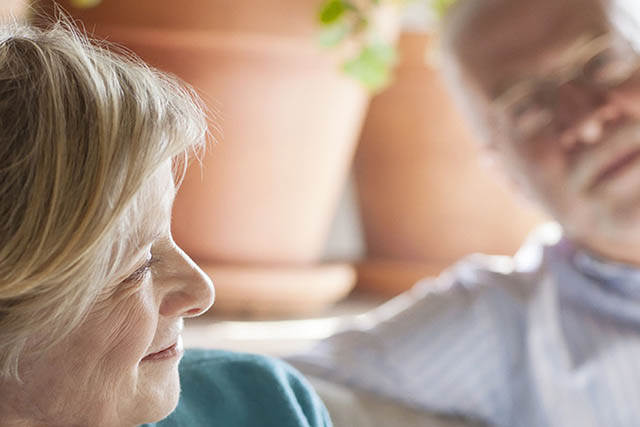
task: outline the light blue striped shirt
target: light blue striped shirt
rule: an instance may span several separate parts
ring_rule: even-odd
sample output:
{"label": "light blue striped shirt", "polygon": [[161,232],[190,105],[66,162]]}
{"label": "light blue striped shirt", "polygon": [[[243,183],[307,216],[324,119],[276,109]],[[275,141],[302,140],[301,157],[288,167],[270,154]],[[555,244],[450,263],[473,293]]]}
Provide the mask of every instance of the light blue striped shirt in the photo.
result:
{"label": "light blue striped shirt", "polygon": [[322,342],[313,351],[290,359],[303,372],[378,394],[426,411],[462,415],[497,426],[596,426],[617,427],[640,426],[640,270],[624,265],[604,262],[577,248],[562,236],[559,225],[547,224],[536,231],[515,257],[473,255],[458,263],[438,278],[419,283],[411,290],[361,318],[353,327]]}

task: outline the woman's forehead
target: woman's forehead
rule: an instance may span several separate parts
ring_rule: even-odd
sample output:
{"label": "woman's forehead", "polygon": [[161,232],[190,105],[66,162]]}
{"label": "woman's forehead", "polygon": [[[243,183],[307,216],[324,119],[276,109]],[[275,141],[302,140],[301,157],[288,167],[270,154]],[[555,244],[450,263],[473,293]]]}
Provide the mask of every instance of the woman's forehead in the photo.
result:
{"label": "woman's forehead", "polygon": [[148,245],[162,236],[170,233],[171,210],[175,194],[175,188],[170,167],[164,165],[150,177],[140,190],[132,204],[132,208],[129,213],[131,227],[128,240],[130,244],[130,252],[134,252]]}

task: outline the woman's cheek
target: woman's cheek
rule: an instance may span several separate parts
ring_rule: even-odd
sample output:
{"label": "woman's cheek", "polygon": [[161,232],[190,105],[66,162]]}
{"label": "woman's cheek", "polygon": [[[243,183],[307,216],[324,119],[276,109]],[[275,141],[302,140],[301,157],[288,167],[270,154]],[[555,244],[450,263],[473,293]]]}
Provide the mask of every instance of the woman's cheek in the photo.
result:
{"label": "woman's cheek", "polygon": [[76,348],[82,348],[87,359],[98,358],[100,366],[99,372],[103,372],[106,380],[116,380],[118,376],[132,371],[146,354],[153,340],[157,323],[157,310],[152,296],[148,287],[142,286],[134,293],[121,297],[115,296],[100,303],[88,317],[86,322],[77,332]]}
{"label": "woman's cheek", "polygon": [[115,358],[121,360],[130,365],[136,365],[149,352],[156,332],[158,320],[158,310],[148,287],[144,287],[138,292],[130,296],[120,304],[114,317],[114,330],[112,346]]}

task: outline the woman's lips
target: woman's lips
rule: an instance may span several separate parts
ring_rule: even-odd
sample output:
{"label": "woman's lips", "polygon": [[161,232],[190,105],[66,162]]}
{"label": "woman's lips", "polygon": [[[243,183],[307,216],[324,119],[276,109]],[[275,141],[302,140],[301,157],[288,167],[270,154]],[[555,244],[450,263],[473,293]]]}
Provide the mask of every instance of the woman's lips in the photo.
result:
{"label": "woman's lips", "polygon": [[166,348],[162,350],[148,355],[143,358],[140,362],[154,361],[158,361],[176,358],[182,355],[183,351],[181,340],[178,340],[177,342]]}

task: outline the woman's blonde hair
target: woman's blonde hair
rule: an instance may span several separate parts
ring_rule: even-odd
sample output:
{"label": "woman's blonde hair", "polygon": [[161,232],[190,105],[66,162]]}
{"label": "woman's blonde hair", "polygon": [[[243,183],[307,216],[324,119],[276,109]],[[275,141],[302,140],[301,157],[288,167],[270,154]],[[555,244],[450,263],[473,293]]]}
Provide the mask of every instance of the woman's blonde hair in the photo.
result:
{"label": "woman's blonde hair", "polygon": [[206,122],[200,103],[193,92],[175,79],[145,65],[130,54],[113,53],[113,47],[90,41],[62,18],[43,29],[13,23],[0,28],[0,377],[19,377],[19,360],[25,350],[34,348],[32,337],[39,336],[35,351],[44,351],[79,325],[114,272],[114,261],[122,258],[127,230],[143,185],[158,168],[205,140]]}

